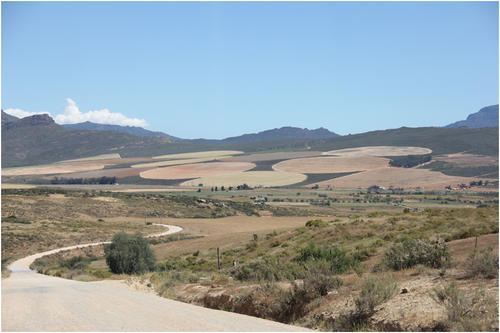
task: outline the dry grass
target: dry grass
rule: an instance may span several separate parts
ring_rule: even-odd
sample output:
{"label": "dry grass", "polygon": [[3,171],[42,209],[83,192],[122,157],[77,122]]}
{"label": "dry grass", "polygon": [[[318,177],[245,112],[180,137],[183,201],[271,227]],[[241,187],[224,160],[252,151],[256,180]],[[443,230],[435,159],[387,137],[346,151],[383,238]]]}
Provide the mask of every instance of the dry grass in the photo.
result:
{"label": "dry grass", "polygon": [[224,158],[224,161],[229,161],[234,162],[238,161],[245,162],[251,162],[266,161],[287,159],[309,157],[320,156],[322,152],[314,151],[302,151],[300,152],[285,152],[267,153],[263,153],[247,155],[232,157]]}
{"label": "dry grass", "polygon": [[208,157],[204,158],[200,158],[184,159],[179,159],[164,161],[157,162],[145,163],[136,164],[131,166],[133,168],[150,168],[166,166],[167,166],[196,163],[200,162],[204,162],[214,160],[214,158],[212,157]]}
{"label": "dry grass", "polygon": [[249,172],[244,172],[205,177],[204,177],[184,182],[180,185],[185,186],[198,186],[199,184],[203,184],[203,186],[236,186],[246,184],[252,187],[257,187],[282,186],[297,183],[305,180],[307,178],[304,174],[295,173],[272,171],[251,171]]}
{"label": "dry grass", "polygon": [[115,177],[119,178],[135,176],[139,176],[140,173],[146,170],[149,170],[149,168],[117,168],[115,169],[105,169],[90,171],[74,173],[65,175],[65,177],[74,178],[88,178],[109,177]]}
{"label": "dry grass", "polygon": [[391,186],[406,188],[420,188],[426,190],[443,189],[447,186],[455,186],[462,183],[469,184],[470,181],[477,180],[476,178],[468,177],[447,176],[439,172],[422,169],[394,168],[381,168],[358,173],[317,183],[321,187],[359,188],[366,188],[375,185],[382,186],[387,188]]}
{"label": "dry grass", "polygon": [[93,170],[104,169],[105,164],[101,163],[85,164],[66,164],[68,163],[60,164],[41,165],[35,166],[23,167],[19,167],[6,169],[2,169],[2,176],[14,176],[33,175],[56,174],[72,173],[77,172]]}
{"label": "dry grass", "polygon": [[281,162],[273,165],[273,169],[277,171],[304,173],[338,173],[345,172],[362,171],[379,168],[387,167],[389,160],[384,158],[368,156],[358,156],[354,157],[318,157],[294,159]]}
{"label": "dry grass", "polygon": [[245,162],[214,162],[212,163],[203,163],[179,165],[165,168],[157,168],[139,173],[142,178],[153,179],[179,179],[196,178],[210,176],[215,176],[230,173],[243,172],[252,169],[256,164]]}
{"label": "dry grass", "polygon": [[115,154],[104,154],[90,157],[75,159],[70,160],[66,160],[58,162],[59,163],[75,162],[86,161],[102,160],[121,159],[121,156],[117,153],[113,153]]}
{"label": "dry grass", "polygon": [[325,155],[350,156],[395,156],[418,155],[429,154],[433,151],[427,148],[417,147],[391,146],[368,146],[366,147],[348,148],[346,149],[334,150],[323,153]]}
{"label": "dry grass", "polygon": [[213,159],[225,156],[241,154],[244,152],[238,151],[220,150],[218,151],[205,151],[188,153],[174,154],[162,155],[158,156],[154,156],[153,159],[191,159],[208,158]]}

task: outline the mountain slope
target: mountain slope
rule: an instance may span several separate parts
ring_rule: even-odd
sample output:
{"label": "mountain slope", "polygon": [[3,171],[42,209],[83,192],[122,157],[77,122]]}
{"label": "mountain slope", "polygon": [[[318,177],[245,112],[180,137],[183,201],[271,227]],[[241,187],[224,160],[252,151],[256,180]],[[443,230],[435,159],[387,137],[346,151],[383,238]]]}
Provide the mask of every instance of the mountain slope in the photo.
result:
{"label": "mountain slope", "polygon": [[433,154],[439,154],[463,152],[488,155],[498,156],[498,127],[478,128],[443,128],[431,127],[413,128],[403,127],[396,129],[383,130],[323,139],[293,139],[268,141],[256,143],[234,144],[223,145],[224,149],[241,150],[248,152],[253,152],[273,150],[318,150],[322,151],[365,146],[410,146],[425,147],[433,150]]}
{"label": "mountain slope", "polygon": [[447,125],[446,128],[450,128],[467,127],[471,128],[494,127],[498,127],[499,123],[499,104],[496,105],[488,106],[481,109],[477,112],[469,115],[466,120],[458,121],[454,123]]}
{"label": "mountain slope", "polygon": [[277,128],[263,131],[256,133],[245,134],[238,136],[225,138],[221,140],[199,139],[186,140],[194,143],[203,144],[228,144],[249,143],[266,141],[290,139],[313,139],[334,137],[339,135],[324,128],[314,129],[310,130],[306,128],[302,129],[297,127],[285,126],[286,127]]}
{"label": "mountain slope", "polygon": [[140,137],[125,133],[110,131],[84,131],[67,129],[56,124],[50,116],[44,114],[26,117],[16,121],[7,122],[2,124],[2,167],[8,167],[47,163],[63,160],[116,152],[123,149],[134,148],[138,150],[142,147],[151,145],[160,146],[171,143],[168,138],[154,137]]}
{"label": "mountain slope", "polygon": [[20,119],[16,117],[8,114],[1,110],[1,123],[2,125],[6,123],[13,122],[18,120]]}
{"label": "mountain slope", "polygon": [[71,129],[84,130],[110,131],[115,131],[122,132],[138,136],[148,136],[167,137],[173,140],[180,140],[177,138],[169,135],[162,132],[156,131],[150,131],[140,127],[132,126],[127,126],[113,125],[93,123],[88,121],[80,123],[72,124],[65,124],[61,126]]}

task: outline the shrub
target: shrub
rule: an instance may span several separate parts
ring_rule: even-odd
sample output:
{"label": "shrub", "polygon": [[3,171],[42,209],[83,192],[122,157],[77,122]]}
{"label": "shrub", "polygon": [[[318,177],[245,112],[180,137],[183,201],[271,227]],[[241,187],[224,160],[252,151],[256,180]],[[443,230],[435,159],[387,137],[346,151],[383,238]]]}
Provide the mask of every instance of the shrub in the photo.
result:
{"label": "shrub", "polygon": [[498,277],[499,269],[499,259],[498,255],[494,254],[492,249],[493,248],[489,247],[484,249],[478,250],[477,249],[471,254],[467,260],[466,265],[466,272],[468,277],[476,277],[481,276],[485,278],[492,279]]}
{"label": "shrub", "polygon": [[104,249],[107,264],[112,272],[118,274],[124,273],[129,274],[138,274],[153,270],[155,267],[155,257],[154,253],[150,247],[148,242],[141,234],[131,235],[122,232],[114,235],[111,244],[107,244]]}
{"label": "shrub", "polygon": [[414,266],[420,264],[433,268],[440,268],[446,265],[450,258],[450,255],[446,244],[442,241],[435,242],[419,239],[406,239],[401,242],[395,244],[384,254],[383,263],[387,268],[398,270],[409,268]]}
{"label": "shrub", "polygon": [[377,278],[370,277],[366,279],[363,288],[358,296],[355,300],[356,310],[357,317],[363,317],[367,318],[374,314],[376,307],[390,299],[396,294],[397,288],[397,284],[391,276],[387,275]]}
{"label": "shrub", "polygon": [[81,256],[76,256],[62,262],[60,266],[71,269],[82,269],[86,267],[90,264],[90,259],[84,258]]}
{"label": "shrub", "polygon": [[333,248],[325,248],[317,247],[311,242],[307,247],[300,249],[298,257],[295,259],[299,262],[305,264],[310,261],[324,261],[328,263],[330,267],[330,272],[334,274],[342,274],[346,272],[351,268],[356,266],[359,262],[356,258],[352,256],[348,256],[343,250],[335,247]]}
{"label": "shrub", "polygon": [[306,222],[305,226],[309,228],[318,228],[326,226],[326,222],[323,221],[319,219],[315,219],[317,220],[311,220]]}
{"label": "shrub", "polygon": [[498,307],[495,298],[487,295],[484,290],[476,290],[473,295],[468,296],[465,292],[457,288],[454,282],[440,289],[434,289],[434,293],[433,297],[435,301],[443,305],[447,312],[447,321],[441,324],[452,331],[489,331],[498,330]]}

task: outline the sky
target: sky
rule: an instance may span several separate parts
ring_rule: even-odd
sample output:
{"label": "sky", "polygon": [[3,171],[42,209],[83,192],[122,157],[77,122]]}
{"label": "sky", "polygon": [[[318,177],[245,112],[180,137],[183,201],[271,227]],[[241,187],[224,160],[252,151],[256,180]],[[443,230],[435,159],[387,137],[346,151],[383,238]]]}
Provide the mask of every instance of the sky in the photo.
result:
{"label": "sky", "polygon": [[498,103],[499,81],[498,52],[498,2],[313,2],[2,2],[2,108],[12,114],[24,116],[47,111],[60,124],[86,121],[144,127],[184,138],[221,138],[286,126],[309,128],[325,127],[334,132],[344,134],[399,127],[442,126],[465,118],[482,107]]}

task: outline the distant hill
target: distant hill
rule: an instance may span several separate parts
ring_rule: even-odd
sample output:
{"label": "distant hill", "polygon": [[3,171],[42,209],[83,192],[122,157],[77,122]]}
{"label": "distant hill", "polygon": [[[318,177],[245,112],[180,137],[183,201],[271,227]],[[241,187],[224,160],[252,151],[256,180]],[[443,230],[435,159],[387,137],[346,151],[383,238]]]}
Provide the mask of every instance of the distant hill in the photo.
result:
{"label": "distant hill", "polygon": [[220,140],[200,139],[186,140],[194,143],[205,144],[227,144],[248,143],[277,140],[290,139],[313,139],[335,137],[339,135],[324,128],[312,129],[293,127],[288,126],[279,128],[262,131],[257,133],[245,134],[238,136],[225,138],[225,139]]}
{"label": "distant hill", "polygon": [[122,150],[135,149],[139,151],[143,148],[149,146],[161,147],[170,144],[171,140],[165,137],[140,137],[130,134],[113,131],[87,131],[67,129],[55,123],[48,114],[36,115],[15,120],[2,114],[2,168],[8,167],[48,163],[64,160],[92,156],[107,153],[115,153]]}
{"label": "distant hill", "polygon": [[498,127],[480,128],[448,128],[428,127],[414,128],[403,127],[396,129],[383,130],[321,139],[292,139],[222,145],[219,149],[240,150],[247,152],[254,152],[276,150],[318,150],[322,151],[365,146],[377,146],[382,145],[427,147],[433,150],[433,154],[441,154],[463,152],[498,156]]}
{"label": "distant hill", "polygon": [[477,112],[469,115],[466,120],[458,121],[448,125],[444,128],[452,128],[467,127],[471,128],[494,127],[499,127],[499,104],[496,105],[488,106],[481,109]]}
{"label": "distant hill", "polygon": [[16,117],[8,114],[1,110],[1,124],[5,124],[6,123],[16,121],[20,119]]}
{"label": "distant hill", "polygon": [[115,131],[122,132],[138,136],[144,136],[146,137],[151,136],[162,137],[166,137],[174,141],[180,140],[180,139],[158,131],[150,131],[145,129],[141,127],[131,126],[124,126],[116,125],[100,124],[86,121],[88,122],[77,123],[75,124],[65,124],[61,126],[72,129],[83,130],[109,131]]}

